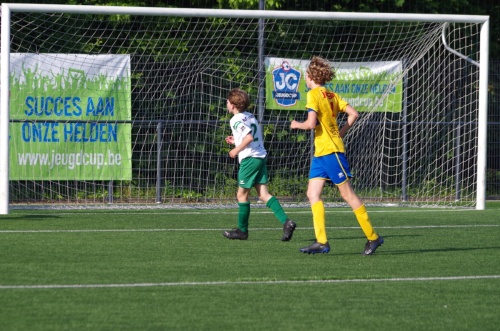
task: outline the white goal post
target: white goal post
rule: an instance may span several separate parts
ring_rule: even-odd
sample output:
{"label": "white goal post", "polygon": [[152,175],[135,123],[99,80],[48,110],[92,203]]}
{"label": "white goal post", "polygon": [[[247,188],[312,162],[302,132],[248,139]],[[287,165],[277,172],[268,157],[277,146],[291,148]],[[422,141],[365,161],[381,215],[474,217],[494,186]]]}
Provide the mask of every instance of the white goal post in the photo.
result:
{"label": "white goal post", "polygon": [[[353,183],[358,194],[368,203],[389,203],[403,205],[485,208],[489,34],[489,16],[411,14],[315,12],[16,4],[1,5],[0,138],[0,214],[7,214],[11,204],[92,206],[103,205],[233,202],[236,188],[234,160],[229,159],[223,137],[227,134],[229,120],[224,101],[230,88],[241,87],[248,91],[255,106],[252,110],[264,128],[272,191],[284,201],[303,202],[311,149],[310,136],[289,130],[289,119],[304,116],[305,85],[300,79],[312,55],[324,56],[336,68],[337,76],[331,87],[359,110],[362,116],[346,137],[347,154],[356,177]],[[342,202],[335,190],[326,189],[325,201]],[[292,70],[295,78],[286,78]]]}

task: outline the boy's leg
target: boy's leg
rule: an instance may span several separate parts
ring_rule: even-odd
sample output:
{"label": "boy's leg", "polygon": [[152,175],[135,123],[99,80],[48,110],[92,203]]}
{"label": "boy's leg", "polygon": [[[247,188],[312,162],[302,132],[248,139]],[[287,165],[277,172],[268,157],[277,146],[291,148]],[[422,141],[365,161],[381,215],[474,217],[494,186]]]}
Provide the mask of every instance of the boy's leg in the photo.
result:
{"label": "boy's leg", "polygon": [[267,207],[271,209],[278,220],[283,224],[288,220],[288,218],[281,205],[278,199],[269,193],[268,190],[267,184],[259,184],[254,185],[260,200],[261,199],[264,203],[265,202]]}
{"label": "boy's leg", "polygon": [[375,240],[379,237],[376,233],[370,221],[370,219],[365,206],[364,203],[362,206],[353,211],[356,217],[359,224],[368,240],[373,241],[371,240]]}
{"label": "boy's leg", "polygon": [[239,211],[238,212],[238,228],[243,232],[248,232],[248,228],[250,212],[250,202],[238,202]]}
{"label": "boy's leg", "polygon": [[266,202],[266,206],[270,208],[283,226],[283,232],[282,241],[289,241],[292,239],[293,233],[296,227],[296,223],[287,217],[287,216],[279,202],[278,199],[271,195],[271,198]]}
{"label": "boy's leg", "polygon": [[248,231],[249,218],[250,214],[250,208],[249,195],[250,189],[241,187],[239,187],[237,192],[238,208],[239,208],[238,213],[238,227],[241,231],[246,232]]}
{"label": "boy's leg", "polygon": [[311,205],[316,242],[309,246],[300,249],[301,252],[311,254],[324,253],[328,253],[330,249],[326,233],[326,226],[325,211],[323,202],[320,198],[325,182],[324,177],[320,176],[316,177],[311,169],[309,184],[308,182],[307,196]]}
{"label": "boy's leg", "polygon": [[318,243],[323,244],[327,243],[326,227],[325,210],[323,201],[320,199],[321,193],[325,183],[325,181],[321,179],[311,179],[309,181],[307,195],[311,204],[311,206],[313,217],[313,222],[316,239]]}
{"label": "boy's leg", "polygon": [[355,215],[360,226],[368,240],[372,241],[377,239],[378,237],[370,221],[370,219],[366,209],[363,203],[355,193],[349,181],[337,186],[342,197],[350,206],[352,208]]}
{"label": "boy's leg", "polygon": [[304,253],[312,254],[323,253],[327,253],[331,250],[326,235],[325,217],[325,213],[323,201],[319,200],[312,205],[313,220],[316,239],[316,242],[309,246],[301,248],[300,251]]}
{"label": "boy's leg", "polygon": [[255,177],[255,188],[260,199],[265,202],[267,207],[271,209],[278,220],[284,225],[288,218],[277,198],[271,195],[268,190],[268,179],[267,162],[264,158],[260,164],[260,168],[258,172]]}
{"label": "boy's leg", "polygon": [[272,210],[275,216],[280,222],[283,226],[283,234],[282,241],[287,241],[291,240],[294,231],[296,227],[296,223],[288,218],[279,201],[276,197],[272,196],[268,191],[267,184],[256,184],[255,187],[260,199],[266,203],[266,206]]}
{"label": "boy's leg", "polygon": [[368,239],[366,243],[362,255],[371,255],[375,253],[376,249],[384,243],[384,239],[376,233],[372,225],[368,214],[365,206],[359,198],[354,192],[349,182],[347,182],[339,186],[338,186],[342,196],[347,203],[351,206],[358,222],[366,237]]}
{"label": "boy's leg", "polygon": [[276,218],[283,224],[288,220],[288,218],[281,205],[277,198],[273,196],[271,196],[271,198],[266,202],[266,206],[272,210]]}
{"label": "boy's leg", "polygon": [[239,187],[237,192],[238,206],[238,227],[232,230],[223,232],[223,236],[230,239],[248,240],[248,230],[250,211],[250,203],[248,200],[248,194],[250,190],[245,188]]}
{"label": "boy's leg", "polygon": [[363,203],[363,205],[354,211],[354,213],[365,235],[368,239],[363,250],[362,255],[371,255],[375,253],[376,249],[384,243],[384,239],[380,236],[376,234],[370,221],[366,208]]}
{"label": "boy's leg", "polygon": [[326,225],[325,214],[324,203],[320,200],[312,205],[313,222],[316,240],[319,244],[325,244],[328,242],[326,232]]}

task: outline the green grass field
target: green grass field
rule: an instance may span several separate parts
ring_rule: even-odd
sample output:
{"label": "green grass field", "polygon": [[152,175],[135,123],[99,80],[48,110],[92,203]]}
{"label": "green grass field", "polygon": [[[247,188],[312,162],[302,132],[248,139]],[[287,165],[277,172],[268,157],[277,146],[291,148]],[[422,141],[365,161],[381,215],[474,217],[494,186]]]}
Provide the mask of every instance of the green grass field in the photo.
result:
{"label": "green grass field", "polygon": [[291,242],[281,242],[282,227],[267,208],[252,208],[248,241],[231,241],[223,238],[221,232],[236,226],[237,209],[145,210],[91,210],[73,211],[11,210],[10,215],[0,215],[0,330],[13,330],[374,330],[500,330],[500,203],[490,202],[484,211],[438,209],[368,208],[375,228],[386,240],[373,256],[361,256],[365,240],[352,212],[346,208],[327,208],[328,234],[332,250],[329,254],[311,255],[299,253],[299,248],[309,245],[314,239],[310,209],[287,208],[288,215],[299,224]]}

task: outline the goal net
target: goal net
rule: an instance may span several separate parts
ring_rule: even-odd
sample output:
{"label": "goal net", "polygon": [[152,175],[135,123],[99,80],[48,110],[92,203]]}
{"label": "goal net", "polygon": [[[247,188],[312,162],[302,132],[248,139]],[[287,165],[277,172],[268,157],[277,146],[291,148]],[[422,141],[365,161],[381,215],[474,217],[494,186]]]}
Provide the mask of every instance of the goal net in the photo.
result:
{"label": "goal net", "polygon": [[[488,63],[483,28],[489,17],[475,16],[403,15],[150,8],[3,4],[2,9],[2,100],[10,94],[10,102],[2,101],[2,114],[8,109],[9,137],[5,136],[5,114],[0,131],[4,150],[1,175],[9,174],[7,202],[11,205],[89,206],[104,205],[173,205],[191,203],[218,204],[235,203],[237,161],[229,157],[224,137],[230,134],[229,119],[225,101],[230,88],[241,87],[251,95],[252,111],[262,124],[268,156],[270,191],[285,203],[307,202],[305,195],[312,152],[312,133],[289,130],[290,119],[305,120],[305,67],[314,54],[331,61],[337,75],[328,86],[360,111],[360,118],[345,138],[355,191],[367,204],[384,203],[425,206],[478,206],[484,209],[484,192],[485,126],[485,80],[482,72]],[[335,187],[327,186],[324,191],[325,203],[343,203]]]}

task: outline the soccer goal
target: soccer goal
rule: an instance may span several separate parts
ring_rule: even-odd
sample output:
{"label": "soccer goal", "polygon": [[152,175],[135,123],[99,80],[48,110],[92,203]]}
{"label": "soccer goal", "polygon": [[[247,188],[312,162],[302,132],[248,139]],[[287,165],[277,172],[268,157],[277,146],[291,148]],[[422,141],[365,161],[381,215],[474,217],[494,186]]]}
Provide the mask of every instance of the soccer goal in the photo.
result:
{"label": "soccer goal", "polygon": [[[285,203],[304,203],[312,146],[312,134],[289,130],[290,119],[305,119],[305,68],[313,55],[322,56],[333,64],[337,78],[328,86],[360,111],[361,117],[345,139],[356,191],[367,204],[382,204],[485,208],[485,194],[489,16],[230,10],[17,4],[2,4],[1,48],[0,183],[0,213],[8,213],[10,206],[163,206],[186,204],[226,204],[235,202],[237,163],[227,155],[230,148],[223,139],[230,132],[225,100],[230,89],[240,87],[248,91],[252,99],[252,108],[263,128],[267,148],[271,191]],[[324,202],[343,203],[335,187],[326,187]]]}

